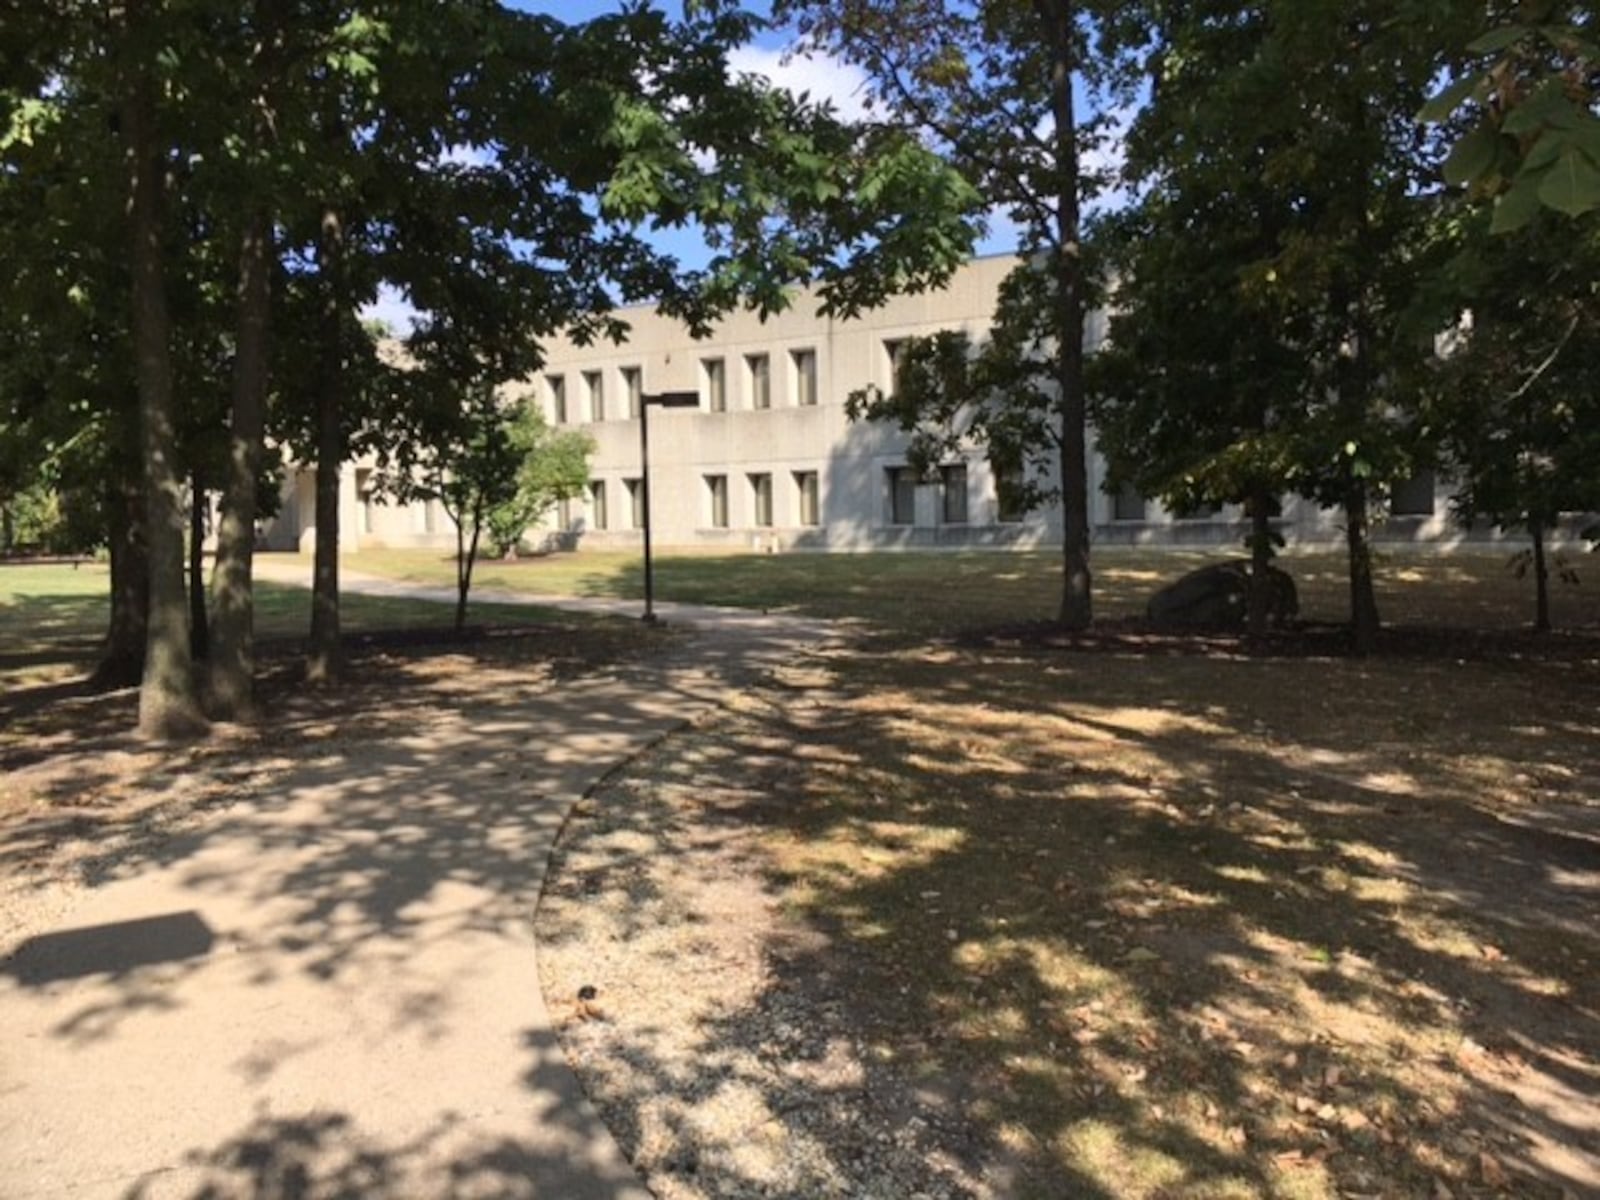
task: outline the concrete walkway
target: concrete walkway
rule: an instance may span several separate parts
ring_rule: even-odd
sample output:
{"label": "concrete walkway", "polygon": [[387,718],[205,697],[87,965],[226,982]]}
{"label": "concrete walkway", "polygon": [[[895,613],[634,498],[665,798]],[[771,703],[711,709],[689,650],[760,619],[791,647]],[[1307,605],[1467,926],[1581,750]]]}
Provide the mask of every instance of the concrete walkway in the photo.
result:
{"label": "concrete walkway", "polygon": [[[538,697],[438,713],[425,724],[366,741],[320,745],[286,779],[156,846],[124,876],[91,891],[56,929],[30,939],[0,964],[0,1197],[140,1198],[503,1197],[574,1200],[647,1196],[581,1092],[557,1044],[539,985],[532,919],[551,845],[571,806],[608,771],[764,669],[827,635],[820,624],[757,614],[662,606],[667,620],[694,623],[696,635],[671,657],[572,681]],[[453,600],[453,595],[352,577],[345,589]],[[303,565],[268,562],[262,577],[304,576]],[[578,601],[588,611],[624,606]]]}

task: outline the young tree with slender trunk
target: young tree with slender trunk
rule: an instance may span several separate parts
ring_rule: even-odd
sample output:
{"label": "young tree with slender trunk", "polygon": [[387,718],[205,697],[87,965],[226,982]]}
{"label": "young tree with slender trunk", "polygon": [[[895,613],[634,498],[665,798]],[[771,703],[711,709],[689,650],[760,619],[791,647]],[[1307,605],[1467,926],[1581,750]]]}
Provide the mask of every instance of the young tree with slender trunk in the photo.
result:
{"label": "young tree with slender trunk", "polygon": [[[862,0],[847,4],[787,0],[777,11],[797,21],[805,42],[858,64],[867,72],[874,103],[886,121],[913,131],[947,156],[997,212],[1018,225],[1020,263],[998,306],[987,367],[967,377],[975,389],[962,395],[864,394],[855,411],[921,431],[926,447],[949,431],[949,416],[959,411],[962,437],[987,444],[996,463],[1034,465],[1035,478],[1022,492],[1030,506],[1059,500],[1063,522],[1060,621],[1081,628],[1092,619],[1084,340],[1086,312],[1100,285],[1085,248],[1083,205],[1101,189],[1102,177],[1085,166],[1087,153],[1098,145],[1112,109],[1132,101],[1132,46],[1116,27],[1116,6],[1089,0]],[[1001,362],[1002,346],[1036,362]],[[1083,111],[1084,98],[1096,100],[1096,109]]]}

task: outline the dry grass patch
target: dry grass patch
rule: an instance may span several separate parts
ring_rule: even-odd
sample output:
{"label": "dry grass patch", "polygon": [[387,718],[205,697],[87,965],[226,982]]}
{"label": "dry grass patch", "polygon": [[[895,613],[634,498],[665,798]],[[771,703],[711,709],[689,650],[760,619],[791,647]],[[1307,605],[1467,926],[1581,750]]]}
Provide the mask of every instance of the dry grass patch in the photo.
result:
{"label": "dry grass patch", "polygon": [[[1337,660],[1139,652],[925,648],[858,653],[778,683],[717,723],[667,743],[574,821],[543,912],[546,984],[555,999],[588,982],[611,1004],[603,1021],[573,1023],[568,1045],[629,1150],[663,1196],[730,1196],[761,1186],[783,1194],[1144,1197],[1573,1196],[1600,1193],[1600,938],[1600,727],[1595,646],[1583,641],[1546,660]],[[711,1098],[733,1096],[739,1115],[702,1120]],[[757,1164],[737,1150],[759,1128],[768,1156]]]}

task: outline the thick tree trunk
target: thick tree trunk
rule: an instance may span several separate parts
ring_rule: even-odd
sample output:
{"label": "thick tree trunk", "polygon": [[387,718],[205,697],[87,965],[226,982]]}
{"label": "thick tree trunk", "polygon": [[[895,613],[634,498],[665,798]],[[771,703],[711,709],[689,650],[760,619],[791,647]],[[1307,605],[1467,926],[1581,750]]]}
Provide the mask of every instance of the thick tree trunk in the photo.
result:
{"label": "thick tree trunk", "polygon": [[228,454],[217,539],[216,563],[212,589],[214,650],[210,664],[210,697],[216,717],[227,720],[247,720],[254,716],[253,569],[258,472],[262,454],[269,361],[271,278],[274,264],[272,219],[265,207],[257,207],[248,218],[241,237],[237,305],[237,327]]}
{"label": "thick tree trunk", "polygon": [[1542,522],[1536,519],[1529,522],[1529,533],[1532,543],[1534,575],[1536,594],[1536,613],[1535,630],[1541,632],[1548,632],[1551,628],[1549,597],[1549,573],[1546,555],[1545,534]]}
{"label": "thick tree trunk", "polygon": [[[146,64],[134,60],[126,64],[121,124],[128,168],[132,293],[132,327],[139,400],[149,574],[149,610],[139,709],[139,729],[155,738],[184,738],[202,735],[207,726],[197,701],[190,654],[184,582],[184,511],[182,477],[176,465],[173,374],[170,358],[170,322],[166,303],[162,244],[163,166],[156,127],[153,90]],[[143,7],[131,0],[127,8],[129,30],[137,27]]]}
{"label": "thick tree trunk", "polygon": [[1251,524],[1250,546],[1251,554],[1251,575],[1248,602],[1248,632],[1251,637],[1260,638],[1267,633],[1272,599],[1273,585],[1269,574],[1273,555],[1271,520],[1272,495],[1264,489],[1257,488],[1249,497]]}
{"label": "thick tree trunk", "polygon": [[343,309],[343,229],[340,214],[331,208],[323,215],[319,268],[324,292],[316,389],[317,410],[314,574],[311,624],[306,671],[311,683],[334,682],[341,673],[339,571],[340,516],[339,511],[340,473],[345,455],[342,410],[344,367],[342,335]]}
{"label": "thick tree trunk", "polygon": [[1058,619],[1069,628],[1086,628],[1092,620],[1088,474],[1083,344],[1085,323],[1075,104],[1072,88],[1076,59],[1076,6],[1066,0],[1040,4],[1052,50],[1052,96],[1056,165],[1060,183],[1056,216],[1059,247],[1055,278],[1056,329],[1059,346],[1057,379],[1061,427],[1060,456],[1063,519],[1063,591]]}
{"label": "thick tree trunk", "polygon": [[209,627],[204,576],[204,541],[206,533],[207,498],[199,470],[194,468],[190,475],[190,496],[188,570],[188,584],[191,655],[197,662],[209,658]]}
{"label": "thick tree trunk", "polygon": [[137,481],[119,480],[109,485],[107,500],[110,568],[110,617],[100,660],[89,682],[95,690],[111,690],[138,685],[142,674],[147,622],[149,570],[144,538],[144,521],[141,485]]}
{"label": "thick tree trunk", "polygon": [[1369,532],[1367,491],[1364,480],[1352,477],[1346,487],[1345,514],[1351,612],[1352,650],[1359,655],[1367,655],[1375,651],[1380,621],[1376,602]]}

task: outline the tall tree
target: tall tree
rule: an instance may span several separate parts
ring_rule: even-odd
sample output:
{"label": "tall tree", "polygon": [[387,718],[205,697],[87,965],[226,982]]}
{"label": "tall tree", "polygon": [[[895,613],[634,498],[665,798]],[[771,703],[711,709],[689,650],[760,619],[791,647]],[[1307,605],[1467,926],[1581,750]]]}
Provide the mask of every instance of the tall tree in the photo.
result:
{"label": "tall tree", "polygon": [[[1064,524],[1061,622],[1079,628],[1092,618],[1084,346],[1086,313],[1097,288],[1096,272],[1085,255],[1083,207],[1106,180],[1086,165],[1116,107],[1133,101],[1133,40],[1119,27],[1117,6],[1090,0],[853,0],[844,4],[788,0],[777,11],[794,18],[808,43],[860,65],[868,74],[873,100],[889,121],[916,133],[949,157],[994,208],[1018,226],[1021,262],[1000,299],[987,369],[964,378],[974,389],[961,394],[864,396],[857,411],[920,429],[926,442],[949,428],[948,414],[961,410],[961,434],[990,444],[992,458],[1012,464],[1051,457],[1056,486],[1028,488],[1029,501],[1060,500]],[[1016,352],[1007,365],[1002,350]],[[1089,96],[1098,108],[1084,111]]]}
{"label": "tall tree", "polygon": [[1428,373],[1426,419],[1440,431],[1443,462],[1455,484],[1454,505],[1457,517],[1469,524],[1482,520],[1506,530],[1521,529],[1530,540],[1525,562],[1534,583],[1534,626],[1540,631],[1550,629],[1550,539],[1557,533],[1562,515],[1600,509],[1600,223],[1576,232],[1566,218],[1550,211],[1499,237],[1485,235],[1493,214],[1482,208],[1464,214],[1448,227],[1459,252],[1438,278],[1450,301],[1451,329],[1446,350]]}
{"label": "tall tree", "polygon": [[115,70],[121,133],[126,159],[133,344],[140,405],[140,445],[144,460],[144,497],[149,586],[146,648],[139,706],[139,727],[147,735],[163,738],[193,737],[205,729],[192,672],[184,583],[184,479],[177,462],[171,328],[167,305],[164,225],[171,141],[163,134],[158,100],[164,32],[146,0],[127,0],[117,31]]}
{"label": "tall tree", "polygon": [[[1127,166],[1138,200],[1109,222],[1106,241],[1116,279],[1106,350],[1094,363],[1096,423],[1115,481],[1130,481],[1179,510],[1193,506],[1240,502],[1250,517],[1253,572],[1249,625],[1264,630],[1271,587],[1267,567],[1275,541],[1270,518],[1284,492],[1340,503],[1351,542],[1352,609],[1359,643],[1368,644],[1377,618],[1365,548],[1366,486],[1402,466],[1402,432],[1357,395],[1370,376],[1338,368],[1352,357],[1388,362],[1374,326],[1355,341],[1353,315],[1383,294],[1375,280],[1351,277],[1359,222],[1338,223],[1341,210],[1406,226],[1381,200],[1339,195],[1359,183],[1340,174],[1339,159],[1307,144],[1309,139],[1348,136],[1373,164],[1379,151],[1356,136],[1364,121],[1358,94],[1322,99],[1322,129],[1281,114],[1291,79],[1310,66],[1306,43],[1265,5],[1195,0],[1159,8],[1150,97],[1130,129]],[[1316,286],[1337,286],[1345,297],[1330,313]],[[1345,113],[1350,129],[1333,126],[1327,113]],[[1357,41],[1345,38],[1344,52],[1357,54]]]}
{"label": "tall tree", "polygon": [[[1409,472],[1420,427],[1408,385],[1432,341],[1415,335],[1411,314],[1428,271],[1440,151],[1409,118],[1432,82],[1432,61],[1414,27],[1394,20],[1386,4],[1264,2],[1243,6],[1195,0],[1158,9],[1150,100],[1132,126],[1129,167],[1141,200],[1122,240],[1124,272],[1104,377],[1110,449],[1137,478],[1174,498],[1249,501],[1259,566],[1268,493],[1285,488],[1341,510],[1347,548],[1353,643],[1359,653],[1372,648],[1378,627],[1369,526],[1387,481]],[[1462,19],[1462,5],[1432,8],[1439,22]]]}

